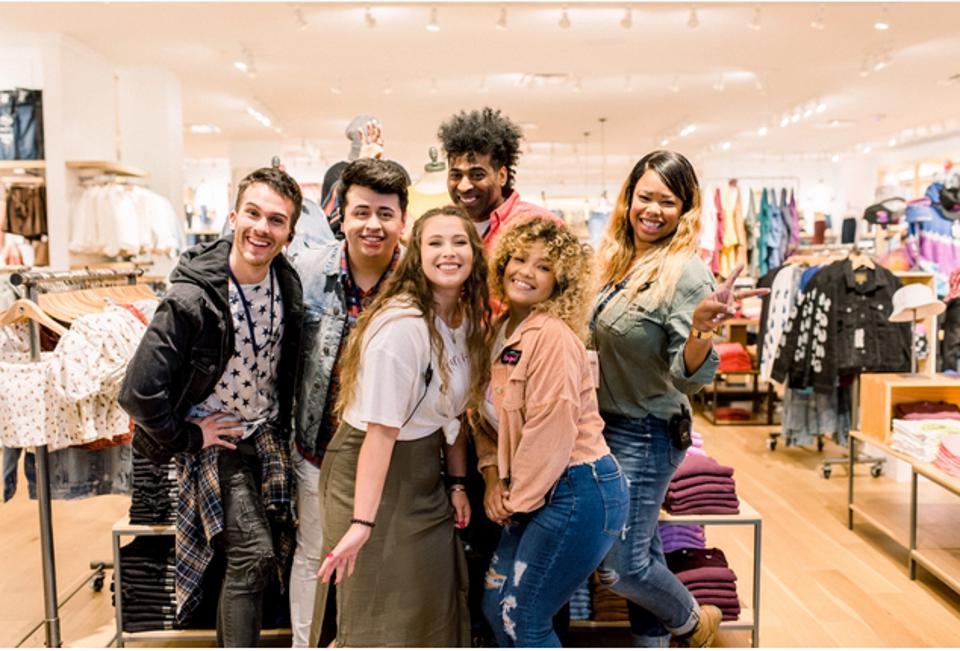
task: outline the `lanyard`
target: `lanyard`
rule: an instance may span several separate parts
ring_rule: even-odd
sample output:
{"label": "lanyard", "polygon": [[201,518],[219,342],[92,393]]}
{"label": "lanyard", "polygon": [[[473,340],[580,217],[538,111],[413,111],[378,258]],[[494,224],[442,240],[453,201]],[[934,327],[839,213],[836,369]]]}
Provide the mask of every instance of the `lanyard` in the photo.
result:
{"label": "lanyard", "polygon": [[228,266],[229,275],[237,290],[242,305],[244,309],[245,317],[252,345],[256,356],[259,357],[260,352],[268,346],[274,330],[274,298],[275,294],[274,283],[274,276],[272,266],[269,271],[270,287],[270,327],[266,342],[263,347],[258,346],[255,333],[255,328],[252,317],[249,302],[246,298],[241,285],[232,271]]}
{"label": "lanyard", "polygon": [[[598,320],[601,313],[612,299],[624,289],[630,279],[629,275],[614,286],[606,285],[601,290],[600,297],[593,311],[589,324],[590,333],[594,350],[599,350],[596,335]],[[641,286],[637,293],[643,292],[651,286],[652,282],[648,282]]]}

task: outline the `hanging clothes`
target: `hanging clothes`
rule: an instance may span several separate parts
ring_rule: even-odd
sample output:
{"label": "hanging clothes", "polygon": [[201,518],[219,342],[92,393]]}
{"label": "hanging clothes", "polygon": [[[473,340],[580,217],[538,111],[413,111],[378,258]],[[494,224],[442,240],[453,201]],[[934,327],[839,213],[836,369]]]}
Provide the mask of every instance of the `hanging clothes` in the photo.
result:
{"label": "hanging clothes", "polygon": [[713,255],[711,259],[711,270],[715,275],[722,272],[721,261],[723,246],[723,237],[725,220],[725,216],[723,212],[722,202],[719,188],[716,188],[713,199],[713,203],[716,211],[717,219],[717,225],[713,250]]}
{"label": "hanging clothes", "polygon": [[771,267],[768,264],[771,234],[771,215],[769,198],[767,189],[765,188],[761,192],[759,219],[760,231],[760,236],[757,245],[759,274],[763,275],[767,273]]}
{"label": "hanging clothes", "polygon": [[722,277],[727,277],[737,265],[741,243],[746,243],[739,237],[742,230],[742,216],[740,212],[740,200],[739,189],[734,185],[724,189],[722,193],[718,187],[717,192],[720,196],[723,215],[723,223],[722,244],[720,265]]}
{"label": "hanging clothes", "polygon": [[185,239],[182,226],[175,210],[165,197],[142,187],[116,184],[103,184],[86,188],[77,201],[71,218],[70,251],[77,254],[100,255],[109,257],[137,255],[143,253],[170,254],[185,249]]}
{"label": "hanging clothes", "polygon": [[717,209],[715,203],[707,199],[702,201],[701,214],[701,227],[699,245],[701,259],[709,265],[710,265],[713,259],[716,248],[718,225]]}
{"label": "hanging clothes", "polygon": [[788,253],[792,253],[800,244],[800,235],[802,231],[802,227],[796,201],[794,190],[790,190],[788,205],[791,223],[791,232],[790,245]]}
{"label": "hanging clothes", "polygon": [[754,190],[747,190],[748,202],[748,206],[745,221],[745,226],[747,246],[748,263],[750,275],[758,278],[762,275],[760,272],[760,227]]}
{"label": "hanging clothes", "polygon": [[786,246],[789,236],[782,212],[777,201],[776,190],[770,188],[768,199],[769,227],[767,242],[767,269],[782,265],[785,258]]}
{"label": "hanging clothes", "polygon": [[38,238],[47,234],[46,194],[45,185],[26,184],[22,185],[13,184],[6,190],[5,211],[5,217],[2,228],[4,232],[15,234],[30,239]]}

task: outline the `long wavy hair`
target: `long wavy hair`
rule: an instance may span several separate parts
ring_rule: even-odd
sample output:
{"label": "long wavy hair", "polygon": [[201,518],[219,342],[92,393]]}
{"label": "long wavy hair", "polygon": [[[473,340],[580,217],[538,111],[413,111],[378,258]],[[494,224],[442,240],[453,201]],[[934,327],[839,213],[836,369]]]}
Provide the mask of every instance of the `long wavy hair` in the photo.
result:
{"label": "long wavy hair", "polygon": [[[658,150],[649,153],[639,160],[624,183],[605,231],[599,250],[601,284],[608,285],[621,282],[629,276],[624,292],[628,299],[633,299],[645,284],[650,287],[641,300],[642,304],[649,309],[655,308],[671,300],[685,264],[692,257],[697,255],[701,221],[701,197],[698,180],[692,164],[682,155],[673,151]],[[677,230],[641,252],[636,247],[634,228],[630,220],[630,211],[637,182],[649,170],[654,171],[681,203]]]}
{"label": "long wavy hair", "polygon": [[551,263],[556,281],[553,293],[548,299],[534,306],[533,310],[550,314],[560,319],[580,337],[585,338],[588,313],[591,305],[594,284],[593,269],[593,253],[589,245],[583,244],[569,230],[546,218],[538,217],[518,223],[507,231],[499,240],[494,254],[489,263],[491,296],[509,306],[509,300],[506,295],[504,273],[509,260],[515,255],[522,253],[535,243],[542,244]]}
{"label": "long wavy hair", "polygon": [[[468,237],[473,256],[472,269],[462,288],[459,304],[464,316],[467,334],[466,345],[470,361],[471,379],[468,400],[468,406],[478,406],[483,398],[490,365],[485,339],[491,320],[486,260],[483,245],[474,225],[465,211],[453,205],[429,210],[414,224],[409,245],[394,271],[371,304],[361,314],[355,327],[347,339],[341,360],[340,377],[341,386],[336,405],[337,412],[341,414],[355,397],[363,353],[364,336],[371,322],[382,310],[392,307],[412,307],[420,311],[427,327],[432,347],[438,359],[445,359],[443,340],[435,325],[436,311],[433,288],[424,273],[421,249],[424,229],[431,220],[440,216],[453,216],[459,219]],[[449,386],[448,370],[443,363],[439,369],[442,386]],[[413,389],[397,386],[399,392]]]}

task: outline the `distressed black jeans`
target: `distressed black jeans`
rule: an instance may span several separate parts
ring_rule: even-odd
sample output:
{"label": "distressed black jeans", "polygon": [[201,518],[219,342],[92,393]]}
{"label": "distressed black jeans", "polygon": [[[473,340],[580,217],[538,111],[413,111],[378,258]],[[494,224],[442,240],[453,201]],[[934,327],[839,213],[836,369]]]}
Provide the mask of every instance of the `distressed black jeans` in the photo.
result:
{"label": "distressed black jeans", "polygon": [[261,627],[263,595],[276,571],[277,562],[272,543],[272,537],[261,494],[260,466],[254,443],[242,440],[235,450],[222,450],[219,456],[220,482],[224,512],[224,530],[220,536],[222,549],[226,562],[225,574],[218,605],[217,628],[218,645],[222,647],[258,647]]}

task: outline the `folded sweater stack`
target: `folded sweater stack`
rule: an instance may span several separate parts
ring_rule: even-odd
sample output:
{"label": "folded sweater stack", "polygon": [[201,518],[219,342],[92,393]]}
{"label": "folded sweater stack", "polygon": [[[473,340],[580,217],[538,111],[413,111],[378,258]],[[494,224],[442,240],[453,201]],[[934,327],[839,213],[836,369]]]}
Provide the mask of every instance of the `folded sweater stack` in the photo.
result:
{"label": "folded sweater stack", "polygon": [[706,549],[685,549],[672,552],[666,555],[667,565],[701,605],[715,605],[722,611],[724,621],[732,621],[738,619],[741,609],[736,586],[737,577],[729,566],[722,550],[714,548]]}
{"label": "folded sweater stack", "polygon": [[670,513],[675,515],[692,514],[739,514],[739,505],[732,468],[721,465],[711,457],[697,454],[688,454],[675,473],[669,485],[663,507]]}

